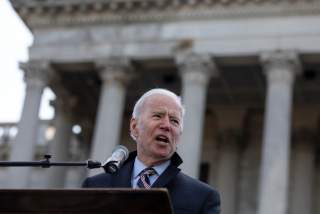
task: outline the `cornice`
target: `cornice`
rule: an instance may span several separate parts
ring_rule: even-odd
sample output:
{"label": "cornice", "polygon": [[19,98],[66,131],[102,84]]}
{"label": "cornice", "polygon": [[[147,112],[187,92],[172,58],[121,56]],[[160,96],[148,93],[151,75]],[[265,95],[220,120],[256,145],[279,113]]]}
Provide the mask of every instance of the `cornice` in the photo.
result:
{"label": "cornice", "polygon": [[271,0],[10,0],[14,8],[26,23],[30,26],[46,26],[82,24],[101,23],[122,23],[175,20],[217,18],[222,18],[246,16],[283,15],[298,14],[320,14],[320,2],[316,0],[283,0],[279,1]]}

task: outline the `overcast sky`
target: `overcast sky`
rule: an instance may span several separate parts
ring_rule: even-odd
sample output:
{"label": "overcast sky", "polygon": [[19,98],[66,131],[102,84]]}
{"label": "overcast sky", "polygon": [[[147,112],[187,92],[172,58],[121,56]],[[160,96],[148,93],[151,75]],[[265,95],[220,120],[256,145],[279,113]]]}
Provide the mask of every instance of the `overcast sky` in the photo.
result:
{"label": "overcast sky", "polygon": [[[25,93],[25,85],[23,79],[23,73],[19,68],[18,62],[28,61],[28,47],[32,44],[33,38],[31,33],[12,8],[8,0],[0,0],[0,27],[1,31],[0,38],[0,58],[1,62],[0,73],[0,122],[16,122],[20,119]],[[48,100],[53,99],[54,95],[49,90],[45,90],[41,105],[40,116],[43,119],[47,119],[52,118],[53,114],[52,108],[48,106]]]}

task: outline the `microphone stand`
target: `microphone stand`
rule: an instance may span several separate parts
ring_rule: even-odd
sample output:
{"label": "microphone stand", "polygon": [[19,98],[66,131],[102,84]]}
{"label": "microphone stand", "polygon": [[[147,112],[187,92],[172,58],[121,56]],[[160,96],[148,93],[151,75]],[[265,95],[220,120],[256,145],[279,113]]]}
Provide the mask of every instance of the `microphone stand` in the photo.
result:
{"label": "microphone stand", "polygon": [[48,168],[52,166],[85,166],[89,169],[101,168],[101,163],[97,161],[88,160],[85,162],[50,162],[50,158],[53,156],[46,154],[48,155],[44,155],[44,157],[45,159],[38,161],[0,161],[0,167],[37,167]]}

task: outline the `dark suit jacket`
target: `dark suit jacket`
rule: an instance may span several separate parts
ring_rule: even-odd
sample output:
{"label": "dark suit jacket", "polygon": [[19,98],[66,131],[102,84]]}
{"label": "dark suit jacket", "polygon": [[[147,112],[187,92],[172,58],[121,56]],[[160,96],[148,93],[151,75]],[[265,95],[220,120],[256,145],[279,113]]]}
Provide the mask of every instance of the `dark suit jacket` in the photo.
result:
{"label": "dark suit jacket", "polygon": [[[183,162],[177,153],[175,153],[171,159],[171,163],[155,182],[152,186],[154,188],[163,187],[168,189],[175,214],[220,214],[220,198],[218,192],[208,185],[190,177],[181,172],[178,166]],[[135,156],[136,158],[136,152],[132,152],[127,160],[117,174],[110,174],[104,173],[88,178],[84,181],[82,186],[91,188],[118,187],[131,188],[131,177]]]}

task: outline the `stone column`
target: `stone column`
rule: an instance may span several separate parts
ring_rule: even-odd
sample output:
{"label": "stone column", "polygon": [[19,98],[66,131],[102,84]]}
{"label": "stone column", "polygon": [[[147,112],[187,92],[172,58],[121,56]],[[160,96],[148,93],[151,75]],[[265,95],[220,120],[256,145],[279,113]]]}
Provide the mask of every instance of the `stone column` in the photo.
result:
{"label": "stone column", "polygon": [[[81,187],[82,183],[86,177],[87,175],[87,170],[84,168],[79,168],[78,170],[77,168],[76,179],[73,180],[73,187]],[[87,142],[79,142],[79,159],[80,161],[88,159],[90,146]]]}
{"label": "stone column", "polygon": [[[131,71],[131,67],[127,59],[120,59],[111,59],[105,62],[97,62],[99,73],[103,82],[102,85],[96,121],[94,134],[93,147],[91,153],[91,158],[95,160],[104,161],[105,158],[110,155],[114,148],[119,142],[119,138],[124,106],[125,96],[125,87],[129,80],[132,74]],[[95,170],[90,170],[91,175],[96,174]]]}
{"label": "stone column", "polygon": [[267,92],[264,125],[264,134],[262,152],[262,163],[260,177],[259,201],[258,214],[286,214],[287,212],[288,197],[287,193],[288,187],[288,179],[290,148],[290,129],[291,123],[292,93],[295,74],[300,70],[300,65],[296,55],[292,52],[274,52],[261,55],[261,60],[264,66],[264,71],[267,78]]}
{"label": "stone column", "polygon": [[[28,62],[30,63],[21,64],[21,67],[24,71],[25,76],[24,77],[26,84],[26,91],[24,104],[20,121],[18,125],[18,133],[15,142],[12,146],[12,151],[10,155],[10,161],[29,161],[33,160],[33,156],[35,151],[35,147],[38,139],[39,117],[38,117],[43,90],[47,83],[48,78],[48,74],[50,70],[48,63],[44,62]],[[10,179],[7,181],[9,182],[8,186],[11,188],[24,188],[28,187],[29,175],[31,168],[27,167],[21,167],[17,168],[11,167],[8,173]]]}
{"label": "stone column", "polygon": [[240,171],[239,180],[238,193],[237,210],[237,214],[257,214],[258,204],[258,196],[259,180],[261,157],[262,138],[263,116],[263,111],[258,109],[250,108],[244,118],[243,130],[240,166],[239,171]]}
{"label": "stone column", "polygon": [[[91,144],[90,144],[92,136],[91,134],[93,129],[92,118],[87,117],[83,117],[83,115],[73,115],[73,121],[81,127],[81,133],[74,135],[71,139],[71,143],[73,143],[73,145],[71,145],[71,152],[74,156],[73,162],[74,161],[81,161],[86,160],[90,158],[90,150]],[[86,177],[87,177],[88,171],[85,167],[78,167],[70,169],[69,169],[66,177],[65,186],[67,188],[79,188]]]}
{"label": "stone column", "polygon": [[319,213],[320,211],[320,163],[319,156],[317,156],[315,166],[316,166],[315,171],[315,183],[314,188],[313,203],[313,207],[314,213]]}
{"label": "stone column", "polygon": [[203,120],[205,112],[207,88],[210,78],[213,73],[217,71],[212,61],[208,55],[201,55],[189,54],[186,56],[178,56],[176,59],[182,78],[182,94],[183,102],[186,108],[186,114],[184,120],[184,128],[180,143],[178,150],[184,161],[182,168],[185,173],[195,178],[199,177],[199,170],[200,158],[202,143]]}
{"label": "stone column", "polygon": [[[72,107],[76,104],[76,100],[69,95],[61,89],[56,90],[57,97],[53,104],[55,108],[55,112],[54,125],[56,130],[54,138],[50,144],[50,154],[52,154],[52,161],[62,162],[69,161],[70,142],[72,133],[72,125],[73,127],[72,118]],[[48,182],[48,188],[63,188],[65,184],[66,176],[68,168],[66,167],[52,167],[49,172]]]}
{"label": "stone column", "polygon": [[316,149],[314,144],[316,139],[314,134],[311,130],[305,129],[299,129],[294,134],[294,143],[292,168],[293,170],[292,174],[291,193],[291,204],[289,213],[294,214],[298,214],[302,213],[307,214],[312,214],[313,190],[315,187],[315,168],[316,170],[315,161],[315,155]]}
{"label": "stone column", "polygon": [[219,148],[219,153],[220,159],[219,157],[218,178],[218,184],[217,188],[218,188],[221,195],[221,208],[222,214],[236,214],[236,203],[238,190],[237,185],[239,178],[239,147],[240,131],[233,129],[227,129],[222,131],[219,135],[219,140],[218,138],[220,144]]}

